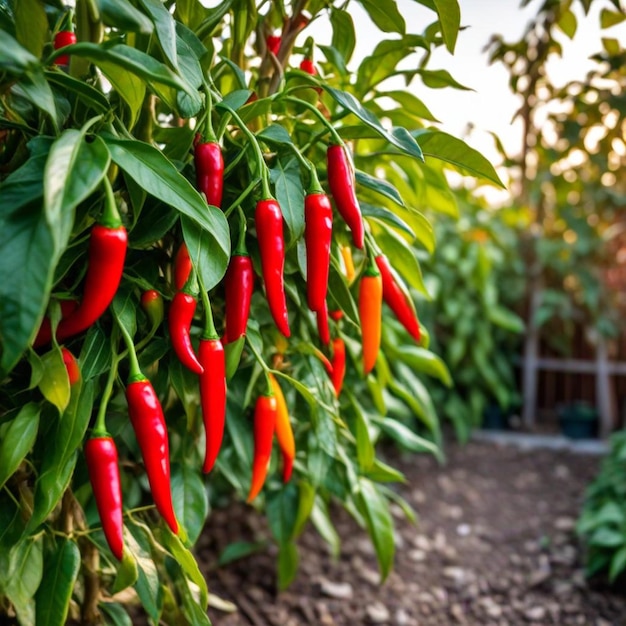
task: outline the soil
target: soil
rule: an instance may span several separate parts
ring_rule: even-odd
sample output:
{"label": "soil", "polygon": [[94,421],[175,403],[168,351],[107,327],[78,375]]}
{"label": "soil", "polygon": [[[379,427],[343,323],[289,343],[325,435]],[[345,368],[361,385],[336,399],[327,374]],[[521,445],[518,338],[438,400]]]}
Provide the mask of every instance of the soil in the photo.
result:
{"label": "soil", "polygon": [[406,521],[400,510],[393,509],[397,530],[395,569],[381,587],[374,554],[366,534],[341,509],[333,512],[342,543],[341,558],[333,560],[320,536],[310,525],[299,540],[300,570],[289,590],[277,593],[275,575],[275,552],[266,550],[216,570],[211,565],[230,541],[262,540],[269,536],[262,519],[245,506],[236,503],[226,510],[214,511],[198,545],[198,558],[205,568],[213,601],[231,601],[237,609],[230,614],[212,607],[208,611],[214,626],[266,626],[390,624],[400,626],[426,626],[473,625],[488,626],[547,625],[626,626],[626,595],[585,580],[582,564],[582,550],[573,530],[586,486],[598,470],[598,458],[551,450],[524,451],[508,446],[475,442],[463,447],[451,443],[447,448],[448,464],[442,468],[429,456],[394,458],[389,451],[387,461],[403,470],[409,482],[398,490],[420,514],[417,527]]}

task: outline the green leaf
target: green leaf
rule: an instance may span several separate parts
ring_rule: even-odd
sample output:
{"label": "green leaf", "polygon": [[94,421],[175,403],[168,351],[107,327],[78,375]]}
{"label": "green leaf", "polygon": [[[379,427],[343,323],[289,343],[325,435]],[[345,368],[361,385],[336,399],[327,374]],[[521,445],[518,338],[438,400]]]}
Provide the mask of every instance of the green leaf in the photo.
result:
{"label": "green leaf", "polygon": [[13,547],[10,553],[8,572],[8,583],[5,590],[5,594],[14,606],[20,624],[36,624],[34,597],[41,582],[43,570],[43,542],[41,538],[35,539],[25,538]]}
{"label": "green leaf", "polygon": [[[67,94],[69,92],[73,92],[82,103],[91,108],[98,113],[105,113],[110,110],[110,105],[108,100],[104,94],[86,82],[77,79],[63,72],[47,70],[44,73],[45,78],[48,82],[59,86],[61,93]],[[120,92],[121,97],[126,95]]]}
{"label": "green leaf", "polygon": [[368,470],[365,475],[371,480],[378,483],[387,482],[395,482],[406,483],[407,481],[405,475],[398,470],[378,459],[375,459],[373,465]]}
{"label": "green leaf", "polygon": [[102,15],[103,22],[107,25],[124,31],[137,32],[147,35],[151,34],[154,29],[152,22],[142,12],[137,9],[129,2],[125,0],[96,0]]}
{"label": "green leaf", "polygon": [[336,530],[331,521],[327,506],[320,496],[316,496],[314,505],[311,512],[311,520],[314,526],[320,535],[330,547],[331,555],[337,557],[340,552],[340,546],[341,540]]}
{"label": "green leaf", "polygon": [[278,124],[271,124],[263,129],[256,135],[258,139],[271,143],[286,144],[293,144],[293,141],[287,129]]}
{"label": "green leaf", "polygon": [[[182,215],[181,220],[184,239],[187,245],[194,267],[200,276],[205,288],[209,290],[216,286],[223,278],[227,269],[230,256],[230,240],[228,236],[226,241],[218,242],[213,232],[204,229],[191,219]],[[224,216],[220,211],[218,215]]]}
{"label": "green leaf", "polygon": [[361,477],[359,481],[359,492],[357,502],[358,507],[364,519],[375,549],[382,580],[386,579],[391,569],[395,552],[393,523],[387,503],[371,481]]}
{"label": "green leaf", "polygon": [[278,588],[283,591],[292,583],[296,576],[299,562],[299,557],[297,547],[295,543],[291,541],[279,545],[278,564]]}
{"label": "green leaf", "polygon": [[372,418],[374,423],[380,427],[383,432],[396,441],[403,447],[413,452],[419,453],[426,452],[433,453],[436,457],[440,457],[440,450],[436,444],[418,435],[402,423],[390,418]]}
{"label": "green leaf", "polygon": [[355,407],[354,415],[355,419],[356,438],[357,456],[360,470],[364,472],[371,468],[375,459],[375,452],[373,444],[370,438],[368,427],[365,417],[362,412]]}
{"label": "green leaf", "polygon": [[390,183],[384,179],[375,177],[365,172],[357,170],[355,173],[356,180],[358,184],[368,188],[378,193],[391,200],[399,206],[404,207],[404,202],[398,190]]}
{"label": "green leaf", "polygon": [[287,543],[293,538],[299,497],[298,490],[294,484],[290,482],[279,490],[268,493],[266,504],[266,513],[271,532],[276,540],[281,545]]}
{"label": "green leaf", "polygon": [[48,22],[43,2],[39,0],[21,0],[13,4],[14,12],[16,37],[18,41],[36,57],[41,58],[44,46],[47,40],[48,32]]}
{"label": "green leaf", "polygon": [[423,82],[426,86],[434,89],[438,89],[448,87],[453,87],[460,90],[473,91],[473,89],[463,85],[454,79],[447,70],[434,70],[421,69],[413,71],[407,73],[410,74],[419,74],[421,77]]}
{"label": "green leaf", "polygon": [[160,0],[139,0],[139,2],[154,24],[159,43],[166,57],[170,62],[174,68],[178,68],[178,60],[176,46],[176,31],[174,18]]}
{"label": "green leaf", "polygon": [[43,374],[38,384],[39,389],[45,398],[55,406],[61,414],[67,407],[70,400],[70,386],[68,374],[63,359],[61,351],[58,347],[55,347],[41,357],[41,364],[43,368]]}
{"label": "green leaf", "polygon": [[245,335],[241,335],[236,341],[228,343],[224,348],[226,361],[226,377],[228,382],[234,376],[239,366],[241,355],[245,346]]}
{"label": "green leaf", "polygon": [[557,24],[558,28],[570,39],[574,38],[578,25],[576,16],[571,10],[567,9],[562,11],[558,19]]}
{"label": "green leaf", "polygon": [[275,192],[286,224],[290,234],[290,241],[294,242],[302,237],[304,232],[304,191],[300,173],[299,163],[295,157],[291,155],[285,156],[281,155],[277,161],[276,166],[270,170],[271,181],[275,187]]}
{"label": "green leaf", "polygon": [[130,111],[130,118],[127,122],[130,129],[136,124],[145,98],[146,90],[146,84],[143,79],[128,71],[124,68],[114,63],[101,61],[98,66],[106,76],[115,91],[126,103]]}
{"label": "green leaf", "polygon": [[589,544],[594,547],[611,548],[617,548],[618,546],[622,546],[626,547],[626,535],[621,531],[604,526],[602,526],[593,533],[589,539]]}
{"label": "green leaf", "polygon": [[38,626],[63,626],[66,622],[73,588],[79,572],[81,560],[79,549],[75,542],[63,537],[57,544],[53,553],[45,556],[43,578],[45,584],[40,585],[36,595],[36,622]]}
{"label": "green leaf", "polygon": [[424,129],[413,132],[414,136],[419,139],[424,155],[433,157],[452,164],[463,172],[493,183],[498,186],[504,188],[503,184],[491,163],[481,154],[461,140],[441,131],[430,129]]}
{"label": "green leaf", "polygon": [[[125,589],[135,584],[138,579],[139,571],[137,561],[130,550],[124,549],[122,560],[117,567],[117,573],[112,588],[112,593],[116,594]],[[128,536],[132,536],[127,530],[124,534]]]}
{"label": "green leaf", "polygon": [[611,11],[605,8],[603,8],[600,15],[600,20],[601,28],[605,29],[621,23],[626,20],[626,13]]}
{"label": "green leaf", "polygon": [[131,523],[128,529],[131,532],[125,532],[124,539],[125,546],[135,559],[138,570],[138,577],[134,586],[144,608],[154,623],[159,621],[162,608],[162,593],[159,580],[159,573],[152,557],[150,549],[157,541],[152,532],[147,526]]}
{"label": "green leaf", "polygon": [[65,131],[52,145],[46,163],[44,174],[44,204],[46,216],[55,239],[57,259],[64,250],[71,234],[76,206],[91,194],[107,172],[110,162],[109,151],[100,137],[86,138],[86,129],[80,130],[69,129]]}
{"label": "green leaf", "polygon": [[21,74],[30,68],[36,68],[39,64],[39,59],[25,48],[19,44],[17,40],[4,30],[0,28],[0,70],[6,71],[11,74]]}
{"label": "green leaf", "polygon": [[358,0],[377,27],[384,32],[388,32],[404,34],[406,30],[406,25],[404,19],[399,11],[395,0]]}
{"label": "green leaf", "polygon": [[440,21],[442,34],[446,47],[452,55],[454,53],[455,46],[460,26],[461,15],[458,0],[433,0]]}
{"label": "green leaf", "polygon": [[194,466],[187,462],[171,464],[171,487],[173,498],[173,502],[177,520],[183,525],[192,544],[196,542],[201,532],[209,512],[208,494],[201,477]]}
{"label": "green leaf", "polygon": [[413,94],[407,91],[395,90],[391,91],[379,92],[376,98],[390,97],[402,106],[403,110],[408,112],[412,115],[425,120],[436,122],[438,121],[423,102]]}
{"label": "green leaf", "polygon": [[215,108],[219,110],[220,109],[227,111],[231,110],[236,111],[240,108],[245,105],[251,95],[252,91],[248,89],[240,89],[231,92],[226,95],[221,102],[215,103]]}
{"label": "green leaf", "polygon": [[128,333],[133,338],[137,330],[136,311],[135,298],[133,290],[123,284],[118,290],[111,304],[111,308],[116,320]]}
{"label": "green leaf", "polygon": [[613,555],[611,562],[609,573],[609,581],[614,582],[617,577],[626,570],[626,546],[624,546]]}
{"label": "green leaf", "polygon": [[124,607],[124,605],[113,602],[108,601],[99,603],[98,607],[104,618],[104,623],[108,626],[133,626],[131,619]]}
{"label": "green leaf", "polygon": [[230,238],[228,224],[223,212],[216,208],[208,205],[190,183],[158,149],[143,142],[117,139],[107,136],[105,140],[110,150],[112,159],[146,191],[195,221],[210,234],[214,242],[213,254],[222,260],[225,272],[228,259],[230,255]]}
{"label": "green leaf", "polygon": [[497,305],[488,308],[487,313],[489,321],[498,326],[513,333],[522,333],[525,328],[524,322],[518,315],[502,306]]}
{"label": "green leaf", "polygon": [[59,125],[57,114],[56,104],[53,93],[40,68],[35,69],[37,70],[29,71],[13,86],[12,91],[22,96],[32,103],[35,107],[39,108],[45,115],[49,116],[56,130]]}
{"label": "green leaf", "polygon": [[315,488],[309,483],[301,479],[298,486],[299,488],[299,499],[297,512],[293,530],[293,536],[298,537],[304,529],[305,525],[311,514],[314,505],[316,492]]}
{"label": "green leaf", "polygon": [[418,372],[426,374],[437,378],[445,385],[449,387],[452,385],[452,380],[449,372],[445,364],[439,356],[421,347],[409,345],[404,345],[395,352],[394,357],[399,359]]}
{"label": "green leaf", "polygon": [[8,479],[12,476],[31,449],[35,441],[39,425],[40,407],[34,403],[29,403],[22,407],[14,419],[2,425],[0,429],[0,488],[2,488]]}
{"label": "green leaf", "polygon": [[223,566],[262,551],[267,548],[267,542],[259,542],[237,541],[227,545],[220,555],[218,561],[219,566]]}
{"label": "green leaf", "polygon": [[331,12],[330,19],[333,31],[331,46],[338,51],[344,61],[344,65],[350,61],[356,44],[356,37],[354,24],[350,12],[343,10],[339,10],[331,5]]}
{"label": "green leaf", "polygon": [[208,589],[205,579],[200,570],[197,562],[190,550],[185,547],[178,536],[173,534],[167,527],[164,534],[164,544],[170,551],[189,579],[195,583],[199,588],[200,592],[200,606],[206,608],[208,601]]}
{"label": "green leaf", "polygon": [[357,116],[363,122],[404,153],[423,161],[423,156],[420,147],[407,130],[400,128],[394,128],[390,130],[384,127],[375,115],[361,105],[354,95],[347,92],[338,90],[324,84],[324,89],[343,107]]}

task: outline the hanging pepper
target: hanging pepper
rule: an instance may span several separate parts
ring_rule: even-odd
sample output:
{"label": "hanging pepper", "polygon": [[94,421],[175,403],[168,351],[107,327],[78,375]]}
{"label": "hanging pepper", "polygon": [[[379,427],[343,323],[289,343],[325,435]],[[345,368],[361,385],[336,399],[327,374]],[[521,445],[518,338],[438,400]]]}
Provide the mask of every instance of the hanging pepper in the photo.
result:
{"label": "hanging pepper", "polygon": [[147,316],[151,326],[155,328],[160,324],[164,316],[164,310],[163,299],[160,293],[153,289],[143,291],[140,300],[141,305]]}
{"label": "hanging pepper", "polygon": [[226,411],[226,366],[224,348],[215,328],[210,303],[207,292],[201,284],[201,291],[205,316],[205,328],[200,342],[199,355],[200,362],[204,369],[204,373],[200,377],[200,395],[203,420],[205,431],[205,457],[203,467],[203,472],[208,473],[213,467],[221,447],[224,431]]}
{"label": "hanging pepper", "polygon": [[413,338],[419,342],[420,338],[420,328],[419,323],[411,302],[408,296],[402,289],[394,277],[391,266],[386,256],[381,254],[375,257],[376,264],[381,274],[383,299],[395,314],[397,318]]}
{"label": "hanging pepper", "polygon": [[343,260],[346,278],[348,283],[350,283],[354,280],[356,273],[353,260],[351,248],[347,245],[340,246],[340,253]]}
{"label": "hanging pepper", "polygon": [[173,349],[180,360],[188,369],[197,374],[202,374],[204,370],[197,357],[194,351],[190,335],[190,329],[197,305],[196,298],[189,292],[183,290],[177,292],[172,300],[169,311],[168,319],[170,336]]}
{"label": "hanging pepper", "polygon": [[203,142],[200,133],[195,135],[194,146],[194,157],[196,172],[197,188],[205,195],[207,203],[217,207],[221,207],[223,188],[223,181],[224,163],[221,148],[217,141],[213,141]]}
{"label": "hanging pepper", "polygon": [[161,405],[152,384],[142,374],[131,367],[131,374],[130,381],[126,388],[126,396],[130,418],[141,452],[155,505],[157,509],[172,531],[177,535],[179,528],[173,508],[170,480],[169,445],[167,429]]}
{"label": "hanging pepper", "polygon": [[268,35],[266,39],[266,44],[269,51],[275,55],[278,55],[280,49],[281,43],[281,36],[273,35]]}
{"label": "hanging pepper", "polygon": [[337,398],[340,394],[343,386],[346,368],[346,358],[345,345],[344,341],[341,337],[333,338],[332,345],[333,354],[332,359],[332,366],[331,379]]}
{"label": "hanging pepper", "polygon": [[314,169],[312,169],[312,186],[305,198],[305,231],[307,278],[307,299],[309,308],[313,311],[320,311],[325,305],[328,283],[330,260],[330,250],[332,234],[332,208],[328,196],[322,191]]}
{"label": "hanging pepper", "polygon": [[123,556],[123,532],[122,497],[118,464],[118,454],[114,440],[108,436],[95,436],[89,439],[85,445],[85,456],[89,476],[104,534],[108,544],[114,556],[121,561]]}
{"label": "hanging pepper", "polygon": [[382,310],[382,282],[381,275],[374,263],[370,264],[361,280],[359,288],[358,307],[362,333],[362,349],[364,373],[367,374],[372,371],[376,362],[380,344],[381,336]]}
{"label": "hanging pepper", "polygon": [[254,453],[252,477],[250,490],[247,498],[247,502],[251,502],[258,494],[262,488],[265,481],[272,451],[272,440],[276,424],[277,408],[277,401],[275,395],[265,394],[258,397],[255,405],[254,422]]}
{"label": "hanging pepper", "polygon": [[283,482],[287,483],[291,478],[295,456],[295,441],[291,424],[289,417],[289,413],[286,401],[280,385],[273,374],[269,372],[269,377],[272,391],[276,399],[276,422],[275,427],[278,443],[281,450],[283,461]]}
{"label": "hanging pepper", "polygon": [[192,268],[192,263],[187,246],[183,241],[176,254],[174,261],[174,286],[177,291],[181,290],[184,286],[189,278]]}
{"label": "hanging pepper", "polygon": [[249,315],[251,299],[253,291],[254,277],[253,266],[245,245],[245,219],[240,211],[241,220],[238,243],[229,264],[225,277],[225,317],[226,321],[225,332],[225,342],[230,343],[235,341],[245,334]]}
{"label": "hanging pepper", "polygon": [[[88,254],[88,266],[80,305],[58,324],[56,336],[59,341],[84,331],[96,322],[107,309],[115,295],[122,277],[127,246],[127,233],[121,221],[110,184],[105,176],[105,187],[107,194],[103,215],[100,221],[91,229]],[[48,340],[44,333],[35,340],[35,346],[43,345]]]}
{"label": "hanging pepper", "polygon": [[338,309],[331,311],[329,313],[330,318],[334,320],[336,322],[338,322],[343,318],[344,314],[342,310]]}
{"label": "hanging pepper", "polygon": [[[61,29],[56,34],[53,41],[53,46],[55,50],[71,45],[75,44],[77,40],[74,30],[73,23],[73,10],[69,10],[64,17]],[[58,65],[68,65],[70,60],[69,55],[61,55],[55,59],[54,63]]]}
{"label": "hanging pepper", "polygon": [[290,333],[283,276],[285,251],[284,245],[282,215],[278,202],[272,198],[266,198],[257,203],[255,213],[255,220],[261,259],[261,264],[266,293],[270,311],[278,329],[284,336],[289,337]]}
{"label": "hanging pepper", "polygon": [[344,144],[336,144],[328,147],[327,152],[327,169],[329,186],[339,212],[352,232],[354,245],[359,249],[363,248],[364,240],[364,224],[355,189],[355,177],[353,168]]}
{"label": "hanging pepper", "polygon": [[330,342],[330,331],[328,319],[328,311],[326,302],[324,301],[323,307],[317,311],[316,315],[318,331],[321,341],[323,345],[328,345]]}
{"label": "hanging pepper", "polygon": [[299,68],[310,75],[315,76],[317,72],[316,68],[311,58],[306,58],[301,61]]}
{"label": "hanging pepper", "polygon": [[68,375],[70,386],[72,386],[81,380],[81,375],[80,369],[77,361],[75,357],[69,349],[64,347],[61,349],[63,361],[65,365]]}

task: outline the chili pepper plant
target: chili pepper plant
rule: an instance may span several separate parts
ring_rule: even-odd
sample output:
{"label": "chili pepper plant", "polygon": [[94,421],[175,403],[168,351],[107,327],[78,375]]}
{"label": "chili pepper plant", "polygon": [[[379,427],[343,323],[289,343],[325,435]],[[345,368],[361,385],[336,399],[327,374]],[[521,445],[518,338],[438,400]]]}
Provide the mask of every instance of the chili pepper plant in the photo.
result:
{"label": "chili pepper plant", "polygon": [[[453,52],[460,21],[457,0],[424,1],[422,32],[410,33],[396,3],[226,0],[209,9],[196,0],[78,0],[72,10],[53,0],[0,0],[0,415],[0,612],[24,624],[64,624],[67,619],[127,625],[129,604],[139,603],[153,624],[206,624],[209,582],[196,563],[192,550],[217,500],[240,499],[265,512],[279,553],[276,578],[283,589],[297,572],[298,536],[309,519],[335,546],[329,503],[343,505],[372,537],[383,578],[392,567],[394,544],[389,502],[397,502],[411,518],[414,513],[390,485],[404,477],[377,457],[376,444],[384,434],[414,451],[441,455],[439,425],[427,391],[431,376],[449,382],[446,365],[432,353],[408,287],[426,293],[415,249],[434,250],[433,232],[423,210],[444,210],[455,200],[445,175],[447,167],[492,184],[501,184],[490,163],[463,142],[432,126],[435,118],[421,99],[426,87],[460,87],[444,69],[427,69],[431,51],[441,45]],[[351,8],[360,3],[381,40],[360,64],[352,58],[357,38]],[[330,23],[327,40],[313,41],[317,21]],[[403,423],[408,412],[424,425],[419,435]],[[387,80],[396,76],[414,85],[419,97]]]}

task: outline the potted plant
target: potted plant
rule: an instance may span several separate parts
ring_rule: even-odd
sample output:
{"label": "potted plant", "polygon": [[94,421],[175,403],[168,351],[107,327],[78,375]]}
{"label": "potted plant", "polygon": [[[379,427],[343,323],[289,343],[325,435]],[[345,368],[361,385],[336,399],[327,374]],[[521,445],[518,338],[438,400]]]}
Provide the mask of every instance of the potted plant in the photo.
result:
{"label": "potted plant", "polygon": [[596,437],[597,433],[598,416],[596,408],[583,401],[575,401],[570,404],[559,407],[558,414],[561,432],[566,436],[572,439],[586,439]]}

